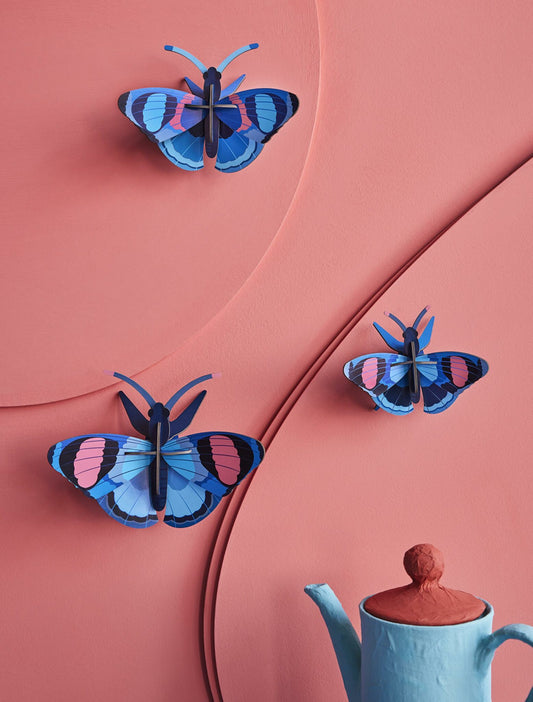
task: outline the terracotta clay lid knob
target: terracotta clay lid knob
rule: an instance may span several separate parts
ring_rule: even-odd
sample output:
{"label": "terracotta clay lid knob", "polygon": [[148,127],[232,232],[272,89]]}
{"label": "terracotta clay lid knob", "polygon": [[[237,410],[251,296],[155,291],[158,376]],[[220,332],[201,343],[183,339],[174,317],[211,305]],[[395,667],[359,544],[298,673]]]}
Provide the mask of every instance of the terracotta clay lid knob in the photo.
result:
{"label": "terracotta clay lid knob", "polygon": [[429,589],[433,586],[437,586],[444,570],[444,561],[442,553],[435,547],[430,544],[420,544],[411,548],[405,553],[403,562],[405,570],[415,584],[422,588]]}
{"label": "terracotta clay lid knob", "polygon": [[477,597],[461,591],[446,588],[439,583],[444,569],[444,560],[441,552],[430,544],[419,544],[408,550],[404,556],[404,568],[413,581],[410,585],[385,591],[367,599],[364,605],[365,610],[376,617],[390,621],[404,624],[434,626],[456,624],[475,620],[485,612],[485,603]]}

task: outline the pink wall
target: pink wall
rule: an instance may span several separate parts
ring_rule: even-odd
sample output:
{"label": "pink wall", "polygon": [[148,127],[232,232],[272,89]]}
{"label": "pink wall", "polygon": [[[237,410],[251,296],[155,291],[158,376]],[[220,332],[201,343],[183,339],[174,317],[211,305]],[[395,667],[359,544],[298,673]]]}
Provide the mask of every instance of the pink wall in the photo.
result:
{"label": "pink wall", "polygon": [[[205,702],[211,694],[228,702],[341,701],[344,692],[324,626],[303,591],[305,583],[328,580],[353,616],[363,595],[405,583],[400,555],[415,542],[433,541],[447,556],[445,584],[476,593],[495,604],[497,627],[515,620],[532,623],[530,371],[525,360],[512,361],[515,346],[525,358],[532,341],[529,321],[533,161],[516,168],[533,153],[531,85],[533,8],[529,2],[386,3],[310,0],[192,6],[164,0],[150,7],[134,0],[79,5],[59,0],[51,4],[7,3],[2,42],[4,82],[4,269],[2,423],[4,545],[2,563],[2,695],[17,701],[147,699]],[[116,524],[48,467],[45,450],[59,439],[91,431],[130,431],[104,367],[132,374],[155,396],[165,398],[192,377],[220,370],[192,430],[229,429],[263,438],[269,450],[253,480],[223,509],[186,531],[157,526],[141,533]],[[163,52],[162,44],[174,42],[210,64],[251,40],[261,47],[228,67],[225,81],[247,72],[247,85],[292,89],[301,98],[301,109],[250,168],[239,174],[183,173],[165,160],[114,107],[118,93],[146,85],[178,86],[183,75],[199,78],[185,59]],[[345,360],[384,347],[371,326],[387,308],[408,322],[427,303],[437,316],[431,349],[478,352],[490,362],[490,373],[445,413],[431,418],[418,411],[403,419],[369,411],[371,401],[341,376]],[[532,651],[512,642],[497,653],[494,668],[494,702],[524,700],[533,682]],[[436,235],[478,200],[441,238]]]}

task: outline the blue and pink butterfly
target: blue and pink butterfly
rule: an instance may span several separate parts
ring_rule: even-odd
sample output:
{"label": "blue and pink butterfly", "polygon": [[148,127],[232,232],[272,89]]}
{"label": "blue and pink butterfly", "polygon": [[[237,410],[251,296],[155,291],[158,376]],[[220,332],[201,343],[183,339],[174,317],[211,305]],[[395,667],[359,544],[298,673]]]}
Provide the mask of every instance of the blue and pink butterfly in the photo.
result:
{"label": "blue and pink butterfly", "polygon": [[425,307],[420,313],[411,327],[407,327],[394,315],[385,313],[402,329],[403,341],[398,340],[375,322],[374,327],[394,353],[376,353],[357,357],[344,365],[344,375],[370,395],[375,403],[375,409],[383,409],[391,414],[402,415],[410,413],[422,397],[425,412],[435,414],[446,410],[460,394],[487,373],[488,365],[486,361],[476,356],[459,352],[445,352],[425,354],[424,350],[430,341],[435,317],[431,317],[419,338],[418,327],[429,307]]}
{"label": "blue and pink butterfly", "polygon": [[253,43],[236,50],[216,67],[207,67],[188,51],[167,44],[164,49],[185,56],[201,71],[204,81],[203,88],[194,83],[189,77],[184,78],[191,92],[158,87],[137,89],[122,94],[118,100],[119,109],[147,136],[158,145],[162,153],[175,165],[185,170],[196,171],[204,167],[203,150],[209,158],[216,158],[215,168],[226,173],[237,172],[252,163],[262,150],[265,143],[294,115],[298,108],[298,97],[292,93],[276,89],[254,89],[236,92],[245,77],[241,76],[225,88],[221,88],[221,74],[231,61],[243,53],[257,48],[259,44]]}
{"label": "blue and pink butterfly", "polygon": [[119,396],[133,427],[144,439],[114,434],[86,434],[58,442],[48,450],[48,460],[52,467],[88,496],[94,499],[107,514],[122,524],[135,528],[146,528],[158,523],[158,512],[165,510],[164,523],[173,527],[188,527],[202,520],[213,511],[224,497],[258,466],[265,453],[260,442],[248,436],[223,431],[199,433],[179,436],[191,423],[206,394],[205,390],[199,393],[175,419],[169,420],[170,412],[181,397],[194,386],[216,376],[211,374],[196,378],[174,394],[165,405],[156,401],[135,381],[119,373],[113,375],[128,383],[138,391],[150,407],[147,418],[121,390]]}

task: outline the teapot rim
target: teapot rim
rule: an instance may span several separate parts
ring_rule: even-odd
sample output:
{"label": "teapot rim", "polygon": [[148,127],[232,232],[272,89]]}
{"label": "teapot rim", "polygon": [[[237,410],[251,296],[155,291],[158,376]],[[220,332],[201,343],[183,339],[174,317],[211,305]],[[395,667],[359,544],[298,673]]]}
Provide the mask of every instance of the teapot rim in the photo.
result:
{"label": "teapot rim", "polygon": [[359,608],[361,620],[365,617],[371,620],[389,625],[393,627],[410,627],[417,630],[423,629],[430,630],[456,629],[462,627],[468,627],[483,622],[494,614],[494,610],[491,604],[483,598],[479,598],[486,604],[485,611],[477,618],[467,622],[460,622],[455,624],[435,625],[429,625],[411,624],[396,622],[378,617],[368,612],[364,606],[366,601],[375,595],[369,595],[362,600],[359,604]]}

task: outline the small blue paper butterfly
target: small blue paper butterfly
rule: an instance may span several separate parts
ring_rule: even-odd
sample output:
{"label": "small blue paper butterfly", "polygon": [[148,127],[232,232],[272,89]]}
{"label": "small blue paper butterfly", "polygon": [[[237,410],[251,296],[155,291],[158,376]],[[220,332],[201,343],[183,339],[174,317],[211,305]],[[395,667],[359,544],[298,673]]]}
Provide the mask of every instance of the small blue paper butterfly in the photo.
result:
{"label": "small blue paper butterfly", "polygon": [[407,327],[396,317],[389,313],[384,313],[399,325],[403,333],[403,342],[396,339],[378,324],[373,325],[387,344],[395,353],[378,353],[357,357],[344,365],[344,375],[369,394],[375,401],[375,409],[381,408],[392,414],[403,415],[410,413],[422,394],[425,412],[435,414],[446,410],[463,391],[486,374],[488,370],[488,363],[479,357],[463,353],[447,352],[424,354],[423,349],[429,344],[435,318],[431,317],[419,339],[417,328],[429,307],[425,307],[420,313],[411,327]]}
{"label": "small blue paper butterfly", "polygon": [[128,436],[111,434],[88,434],[60,441],[48,450],[48,460],[51,466],[87,495],[95,499],[104,511],[120,523],[133,528],[146,528],[158,522],[157,511],[165,509],[164,523],[173,527],[187,527],[200,521],[213,511],[222,499],[252,471],[258,466],[265,453],[260,442],[250,437],[226,432],[213,432],[192,434],[181,438],[177,435],[189,426],[206,394],[205,390],[198,394],[176,419],[169,421],[170,411],[183,394],[199,383],[215,377],[212,373],[193,380],[173,395],[165,405],[156,401],[135,381],[119,373],[112,373],[116,377],[122,379],[138,390],[150,407],[147,419],[122,391],[118,394],[134,429],[145,436],[145,440]]}
{"label": "small blue paper butterfly", "polygon": [[255,89],[239,92],[235,92],[244,79],[244,74],[224,89],[221,88],[221,74],[230,62],[242,53],[258,48],[258,43],[245,46],[233,52],[217,67],[207,67],[187,51],[170,45],[163,47],[189,59],[202,73],[204,80],[203,89],[186,76],[185,80],[191,92],[162,88],[143,88],[124,93],[118,99],[118,108],[152,140],[156,142],[164,155],[175,165],[185,170],[192,171],[201,169],[204,165],[203,157],[204,143],[206,155],[210,158],[216,158],[215,168],[226,173],[236,172],[246,167],[259,155],[264,145],[298,109],[298,97],[292,93],[275,89]]}

